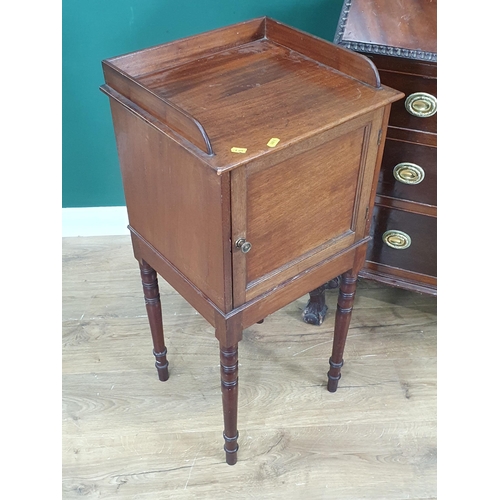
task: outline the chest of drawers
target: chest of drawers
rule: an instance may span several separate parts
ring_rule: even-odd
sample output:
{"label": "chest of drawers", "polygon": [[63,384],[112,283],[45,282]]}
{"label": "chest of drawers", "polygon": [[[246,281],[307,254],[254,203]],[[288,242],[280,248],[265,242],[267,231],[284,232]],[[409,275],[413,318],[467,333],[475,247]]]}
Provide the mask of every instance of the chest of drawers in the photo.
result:
{"label": "chest of drawers", "polygon": [[109,95],[135,257],[139,261],[159,378],[165,382],[169,375],[157,278],[159,272],[214,328],[219,341],[226,463],[236,463],[237,437],[238,344],[243,330],[320,285],[326,277],[343,276],[327,388],[333,393],[337,388],[357,276],[364,259],[369,238],[368,232],[391,104],[402,97],[401,93],[380,84],[378,72],[367,58],[264,17],[152,48],[103,61],[105,84],[100,88]]}
{"label": "chest of drawers", "polygon": [[359,275],[408,289],[435,295],[437,291],[437,163],[436,159],[437,141],[437,91],[436,0],[403,0],[396,2],[385,0],[345,0],[334,41],[343,46],[364,54],[372,60],[378,69],[382,83],[404,92],[406,98],[394,104],[391,113],[378,186],[371,233],[373,237],[368,249],[366,264]]}

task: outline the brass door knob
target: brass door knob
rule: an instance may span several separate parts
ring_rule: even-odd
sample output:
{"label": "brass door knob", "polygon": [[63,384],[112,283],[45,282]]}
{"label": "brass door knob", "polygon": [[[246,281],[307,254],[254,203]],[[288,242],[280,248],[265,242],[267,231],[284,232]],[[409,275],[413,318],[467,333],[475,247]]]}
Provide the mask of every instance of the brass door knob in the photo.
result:
{"label": "brass door knob", "polygon": [[402,183],[407,184],[414,185],[419,184],[423,180],[425,176],[425,172],[422,167],[416,164],[408,162],[403,162],[396,165],[393,170],[393,174],[396,180]]}
{"label": "brass door knob", "polygon": [[414,116],[420,117],[424,118],[432,116],[437,112],[437,98],[430,94],[423,92],[418,92],[410,95],[406,98],[405,103],[405,107],[408,112]]}
{"label": "brass door knob", "polygon": [[398,250],[402,250],[408,248],[411,244],[411,240],[410,236],[406,233],[402,231],[396,230],[387,230],[382,236],[384,243],[390,247]]}
{"label": "brass door knob", "polygon": [[247,253],[251,250],[252,246],[250,242],[246,241],[244,238],[240,238],[236,241],[235,245],[237,249],[238,247],[242,252],[243,253]]}

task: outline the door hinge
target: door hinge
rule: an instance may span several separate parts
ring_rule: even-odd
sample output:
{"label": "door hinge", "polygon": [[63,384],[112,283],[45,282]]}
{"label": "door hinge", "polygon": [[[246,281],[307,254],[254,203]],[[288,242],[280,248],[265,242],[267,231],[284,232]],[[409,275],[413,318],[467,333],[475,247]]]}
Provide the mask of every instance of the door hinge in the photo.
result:
{"label": "door hinge", "polygon": [[377,145],[380,145],[381,143],[382,133],[382,129],[380,129],[378,134]]}

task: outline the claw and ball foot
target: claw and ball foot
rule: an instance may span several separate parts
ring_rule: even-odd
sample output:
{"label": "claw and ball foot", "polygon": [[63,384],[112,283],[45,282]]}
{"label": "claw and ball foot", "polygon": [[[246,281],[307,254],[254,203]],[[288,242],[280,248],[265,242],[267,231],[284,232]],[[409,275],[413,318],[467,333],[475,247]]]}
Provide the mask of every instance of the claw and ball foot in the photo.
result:
{"label": "claw and ball foot", "polygon": [[306,323],[318,326],[322,324],[325,318],[328,308],[326,304],[325,295],[325,290],[338,288],[340,279],[340,277],[336,277],[319,287],[309,293],[310,298],[302,314],[303,321]]}

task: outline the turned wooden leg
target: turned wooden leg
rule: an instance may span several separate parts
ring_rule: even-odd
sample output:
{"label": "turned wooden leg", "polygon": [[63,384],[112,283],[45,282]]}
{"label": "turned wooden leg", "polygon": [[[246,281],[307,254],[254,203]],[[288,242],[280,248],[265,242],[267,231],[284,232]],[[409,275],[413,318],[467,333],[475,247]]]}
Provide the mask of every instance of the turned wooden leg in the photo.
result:
{"label": "turned wooden leg", "polygon": [[140,269],[147,313],[153,340],[153,353],[156,359],[155,365],[157,369],[160,381],[165,381],[169,379],[167,355],[167,349],[165,345],[162,318],[161,304],[157,276],[156,271],[146,262],[142,260],[139,264]]}
{"label": "turned wooden leg", "polygon": [[322,324],[328,310],[325,299],[325,291],[328,289],[333,289],[339,287],[339,277],[338,277],[331,280],[319,287],[309,293],[310,298],[302,314],[303,319],[305,323],[318,326]]}
{"label": "turned wooden leg", "polygon": [[221,342],[220,350],[221,384],[223,409],[224,425],[223,437],[225,442],[224,447],[226,454],[226,460],[227,464],[232,465],[236,464],[237,460],[238,443],[237,442],[238,437],[237,422],[238,396],[238,350],[237,343],[235,346],[225,347]]}
{"label": "turned wooden leg", "polygon": [[330,368],[328,374],[328,383],[327,387],[328,391],[333,392],[337,390],[339,380],[341,376],[340,370],[343,365],[343,355],[345,344],[350,322],[356,287],[357,273],[353,273],[352,270],[342,274],[341,279],[337,308],[335,319],[334,335],[332,355],[329,360]]}

